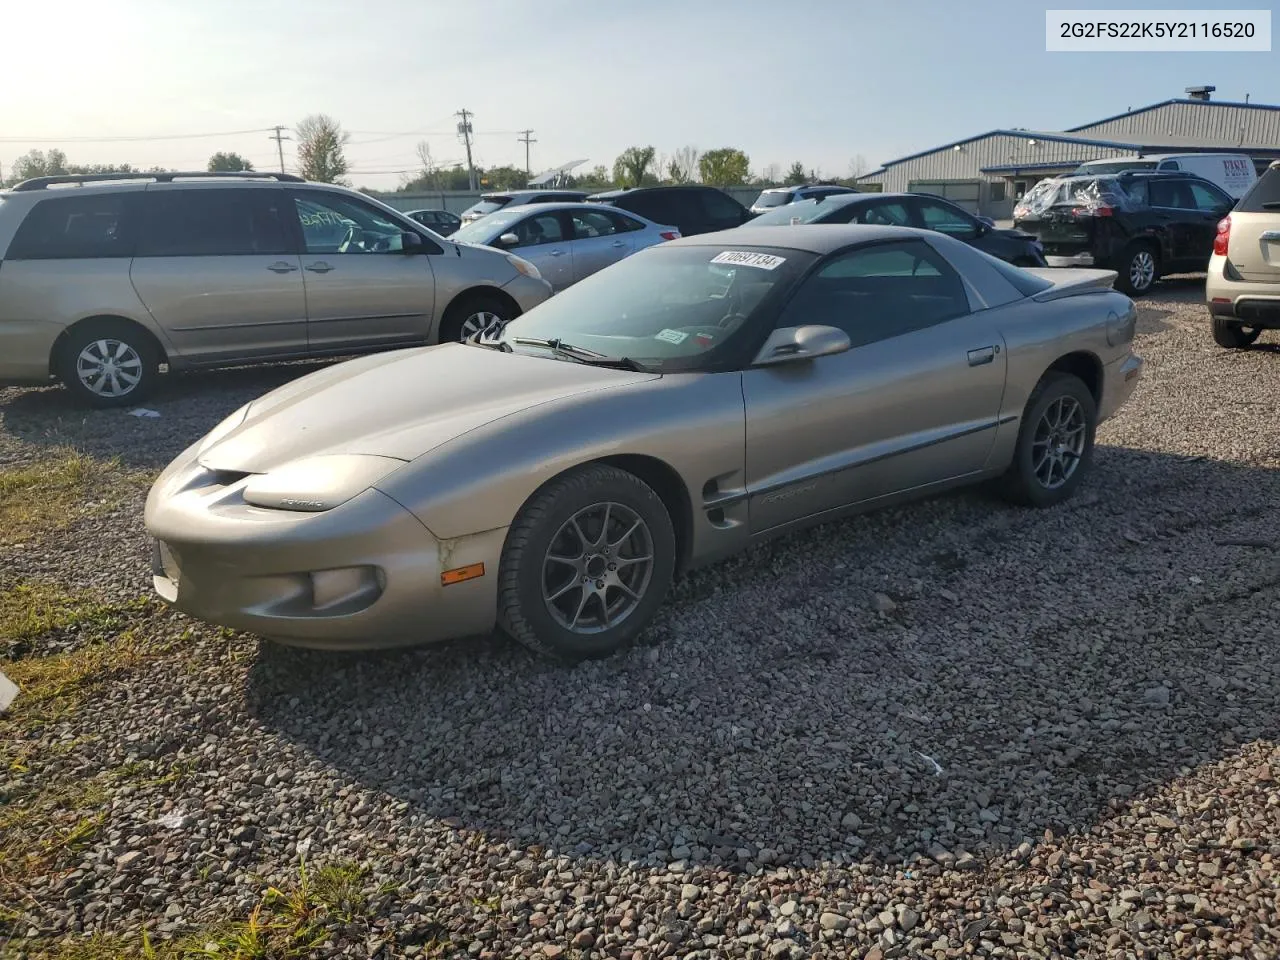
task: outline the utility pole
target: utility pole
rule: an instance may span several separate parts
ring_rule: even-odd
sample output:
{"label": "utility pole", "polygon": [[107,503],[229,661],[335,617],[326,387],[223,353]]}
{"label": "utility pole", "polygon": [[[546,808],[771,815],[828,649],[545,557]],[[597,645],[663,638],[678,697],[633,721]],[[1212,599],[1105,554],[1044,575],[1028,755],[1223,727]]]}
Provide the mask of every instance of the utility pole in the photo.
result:
{"label": "utility pole", "polygon": [[458,134],[463,138],[466,150],[470,190],[475,191],[477,187],[475,171],[472,158],[471,141],[473,130],[470,120],[474,115],[464,108],[454,114],[462,119],[457,126]]}
{"label": "utility pole", "polygon": [[526,146],[526,171],[527,177],[531,177],[530,154],[530,144],[538,142],[530,136],[534,131],[530,129],[521,131],[522,136],[516,139]]}
{"label": "utility pole", "polygon": [[281,174],[285,172],[285,165],[283,155],[283,140],[292,139],[281,132],[286,128],[282,125],[277,125],[273,128],[275,132],[268,138],[277,141],[280,170]]}

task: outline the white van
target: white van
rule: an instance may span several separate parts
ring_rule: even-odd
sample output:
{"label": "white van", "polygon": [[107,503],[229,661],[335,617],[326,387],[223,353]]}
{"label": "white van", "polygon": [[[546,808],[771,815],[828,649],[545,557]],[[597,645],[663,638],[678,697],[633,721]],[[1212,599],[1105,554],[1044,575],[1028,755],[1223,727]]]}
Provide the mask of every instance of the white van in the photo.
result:
{"label": "white van", "polygon": [[1095,160],[1084,163],[1073,172],[1072,176],[1114,173],[1129,170],[1180,171],[1193,173],[1220,186],[1234,199],[1239,200],[1257,180],[1257,172],[1252,159],[1246,155],[1219,153],[1193,153],[1124,157]]}

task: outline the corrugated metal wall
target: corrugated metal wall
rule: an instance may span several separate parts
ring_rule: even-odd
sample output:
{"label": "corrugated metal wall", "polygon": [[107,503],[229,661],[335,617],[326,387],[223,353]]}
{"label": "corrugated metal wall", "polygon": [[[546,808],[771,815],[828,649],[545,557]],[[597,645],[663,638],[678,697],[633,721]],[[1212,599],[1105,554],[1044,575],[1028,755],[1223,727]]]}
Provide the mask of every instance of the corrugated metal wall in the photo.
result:
{"label": "corrugated metal wall", "polygon": [[911,180],[995,179],[979,172],[985,167],[1015,164],[1035,164],[1093,159],[1124,155],[1125,151],[1097,148],[1075,144],[1038,140],[1034,147],[1027,138],[1000,135],[983,138],[961,145],[959,151],[951,147],[935,151],[905,162],[891,166],[883,173],[868,178],[884,184],[885,191],[903,191]]}
{"label": "corrugated metal wall", "polygon": [[1175,103],[1112,120],[1079,128],[1073,132],[1089,136],[1129,136],[1147,134],[1161,136],[1185,137],[1192,140],[1222,140],[1228,143],[1259,147],[1280,147],[1280,110],[1272,110],[1224,105]]}

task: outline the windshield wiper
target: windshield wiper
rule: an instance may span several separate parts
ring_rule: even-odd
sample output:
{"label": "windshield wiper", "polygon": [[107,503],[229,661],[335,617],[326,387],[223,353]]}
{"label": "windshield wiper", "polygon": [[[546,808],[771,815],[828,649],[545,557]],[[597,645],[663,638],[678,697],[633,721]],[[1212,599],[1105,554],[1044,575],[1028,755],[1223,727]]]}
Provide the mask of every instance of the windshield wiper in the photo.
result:
{"label": "windshield wiper", "polygon": [[464,340],[463,343],[501,351],[502,352],[513,352],[511,345],[505,341],[495,339],[483,340],[483,330]]}
{"label": "windshield wiper", "polygon": [[643,372],[647,369],[630,358],[624,357],[619,358],[613,357],[567,343],[557,338],[546,339],[538,338],[517,337],[513,339],[516,344],[533,346],[542,348],[584,364],[615,367],[636,372]]}

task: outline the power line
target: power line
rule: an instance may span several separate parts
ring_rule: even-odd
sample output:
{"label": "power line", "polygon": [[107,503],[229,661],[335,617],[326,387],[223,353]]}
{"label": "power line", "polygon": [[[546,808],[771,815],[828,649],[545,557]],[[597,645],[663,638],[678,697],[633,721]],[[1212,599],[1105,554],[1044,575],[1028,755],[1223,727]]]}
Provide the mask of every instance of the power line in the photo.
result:
{"label": "power line", "polygon": [[285,166],[283,154],[283,141],[291,138],[283,135],[282,132],[286,128],[282,125],[277,125],[273,128],[275,133],[267,138],[277,141],[277,150],[281,174],[285,172]]}
{"label": "power line", "polygon": [[526,155],[526,172],[527,176],[531,177],[530,153],[530,144],[538,142],[531,137],[534,131],[531,129],[521,130],[521,136],[517,138],[517,142],[521,142],[525,145]]}
{"label": "power line", "polygon": [[70,137],[16,137],[10,136],[0,137],[0,142],[19,143],[97,143],[120,142],[145,142],[196,139],[244,135],[268,131],[273,128],[254,128],[256,129],[192,134],[180,134],[149,136]]}

